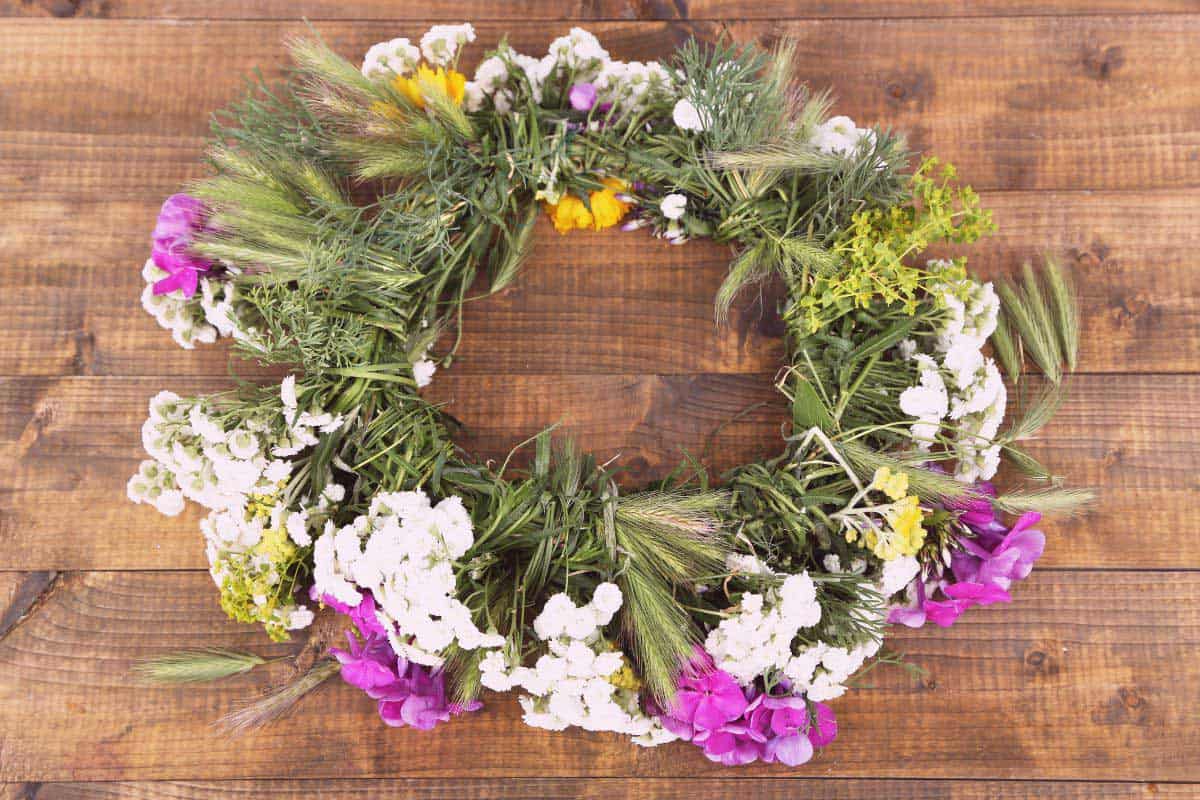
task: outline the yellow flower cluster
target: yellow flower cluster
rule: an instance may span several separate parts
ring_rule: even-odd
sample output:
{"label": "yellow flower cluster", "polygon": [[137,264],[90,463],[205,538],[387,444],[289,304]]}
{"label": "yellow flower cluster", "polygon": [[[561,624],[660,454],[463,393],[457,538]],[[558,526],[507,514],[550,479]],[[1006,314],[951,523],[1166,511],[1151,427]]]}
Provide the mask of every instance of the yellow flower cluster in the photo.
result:
{"label": "yellow flower cluster", "polygon": [[877,545],[872,545],[873,550],[881,559],[890,560],[902,556],[911,556],[916,554],[924,544],[926,532],[922,525],[923,515],[918,499],[915,495],[909,495],[893,503],[892,510],[885,515],[893,536],[884,537]]}
{"label": "yellow flower cluster", "polygon": [[872,487],[880,491],[895,501],[906,496],[908,489],[908,477],[906,472],[893,472],[889,467],[879,467],[873,476]]}
{"label": "yellow flower cluster", "polygon": [[[880,467],[875,474],[870,487],[883,493],[893,501],[884,513],[887,529],[867,528],[861,532],[862,544],[882,560],[889,561],[904,556],[912,556],[917,554],[925,542],[926,532],[922,524],[924,517],[917,495],[908,495],[908,475],[902,472],[894,472],[886,467]],[[860,532],[852,528],[846,530],[846,540],[852,544],[860,540]]]}
{"label": "yellow flower cluster", "polygon": [[[220,594],[221,607],[231,618],[239,622],[263,624],[271,639],[279,642],[289,638],[283,622],[276,613],[277,609],[291,602],[292,582],[291,573],[298,555],[297,547],[290,539],[284,526],[263,530],[259,540],[252,548],[240,553],[227,552],[221,555],[214,564],[214,572],[221,575]],[[246,518],[248,522],[256,518],[269,519],[276,500],[275,496],[255,495],[249,498],[246,507]]]}
{"label": "yellow flower cluster", "polygon": [[619,689],[637,692],[641,690],[643,685],[637,674],[632,668],[627,660],[623,658],[621,668],[608,676],[607,681]]}
{"label": "yellow flower cluster", "polygon": [[618,199],[617,194],[627,189],[627,183],[618,179],[609,177],[602,180],[605,189],[591,192],[586,205],[580,197],[569,194],[564,195],[557,204],[546,203],[545,207],[557,231],[563,235],[575,229],[588,229],[599,230],[617,225],[630,209],[630,204]]}
{"label": "yellow flower cluster", "polygon": [[[393,87],[417,108],[422,109],[426,107],[426,98],[433,92],[449,98],[455,104],[461,106],[465,97],[466,76],[453,69],[449,70],[439,67],[435,70],[425,64],[420,64],[413,77],[398,75],[392,81]],[[372,107],[376,112],[388,117],[397,118],[401,112],[395,105],[383,102],[376,102]]]}

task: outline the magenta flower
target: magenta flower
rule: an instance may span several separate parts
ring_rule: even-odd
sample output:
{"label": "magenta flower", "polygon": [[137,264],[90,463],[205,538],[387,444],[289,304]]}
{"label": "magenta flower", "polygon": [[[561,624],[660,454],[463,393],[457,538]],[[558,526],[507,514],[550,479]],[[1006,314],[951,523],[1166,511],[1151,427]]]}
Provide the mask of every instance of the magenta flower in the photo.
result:
{"label": "magenta flower", "polygon": [[447,702],[445,688],[444,673],[440,670],[430,671],[419,665],[409,663],[403,678],[392,684],[368,693],[379,700],[378,708],[381,719],[391,727],[411,727],[421,730],[431,730],[439,723],[447,721],[453,716],[478,710],[483,704],[477,700],[465,705]]}
{"label": "magenta flower", "polygon": [[312,601],[321,603],[323,606],[331,608],[341,614],[349,615],[354,607],[340,601],[332,595],[319,593],[315,585],[310,587],[309,592],[309,596]]}
{"label": "magenta flower", "polygon": [[590,111],[596,103],[597,97],[597,91],[595,86],[591,83],[584,82],[573,85],[570,89],[568,94],[568,98],[572,108],[578,111]]}
{"label": "magenta flower", "polygon": [[809,735],[810,720],[806,701],[798,696],[775,697],[767,696],[763,702],[763,713],[769,715],[769,728],[772,735],[764,742],[762,756],[764,761],[770,763],[778,761],[789,766],[797,766],[810,760],[815,749]]}
{"label": "magenta flower", "polygon": [[199,276],[208,273],[213,267],[212,262],[190,253],[189,248],[197,233],[205,229],[206,210],[200,200],[185,194],[176,194],[169,197],[161,208],[153,235],[152,259],[156,266],[170,275],[155,283],[153,291],[159,296],[179,289],[185,297],[191,297],[197,289]]}
{"label": "magenta flower", "polygon": [[386,637],[386,631],[375,612],[376,608],[372,593],[364,590],[362,599],[359,605],[350,610],[349,615],[361,634],[365,636],[379,636]]}
{"label": "magenta flower", "polygon": [[815,748],[824,747],[833,742],[838,732],[838,727],[835,715],[831,707],[821,702],[816,702],[812,704],[815,712],[813,723],[808,732],[808,737]]}
{"label": "magenta flower", "polygon": [[929,620],[942,627],[950,627],[964,611],[976,605],[986,606],[998,602],[1011,602],[1011,596],[1003,589],[998,586],[969,582],[951,584],[944,587],[943,591],[950,599],[943,601],[933,601],[927,600],[924,604],[924,610]]}
{"label": "magenta flower", "polygon": [[[1010,530],[1000,521],[990,500],[996,493],[992,483],[983,482],[975,485],[976,495],[965,500],[947,501],[945,507],[961,512],[958,518],[974,535],[959,537],[957,548],[951,554],[952,582],[948,577],[928,587],[919,575],[910,588],[910,604],[889,610],[888,622],[918,628],[928,620],[947,628],[968,608],[1012,601],[1008,592],[1013,582],[1027,577],[1044,550],[1045,535],[1031,527],[1041,520],[1040,513],[1030,512],[1022,515]],[[928,595],[939,591],[947,599],[933,599]]]}
{"label": "magenta flower", "polygon": [[1021,516],[1010,530],[990,549],[986,545],[1005,529],[999,525],[999,532],[990,529],[979,532],[977,540],[965,539],[960,542],[962,549],[952,555],[952,569],[957,580],[961,582],[976,582],[996,585],[1007,590],[1013,581],[1025,579],[1032,570],[1034,564],[1044,551],[1045,537],[1041,531],[1031,528],[1041,520],[1040,513],[1030,512]]}
{"label": "magenta flower", "polygon": [[388,639],[387,630],[378,619],[374,598],[370,592],[363,592],[361,601],[355,606],[350,606],[330,596],[309,592],[314,599],[350,617],[362,640],[347,630],[348,650],[331,648],[330,652],[341,663],[341,676],[345,682],[362,690],[370,697],[377,700],[380,717],[389,726],[428,730],[458,714],[475,711],[483,707],[481,702],[473,701],[464,705],[447,701],[444,674],[439,670],[432,670],[397,656]]}
{"label": "magenta flower", "polygon": [[727,673],[711,666],[711,658],[701,650],[699,655],[680,677],[675,699],[667,714],[678,722],[687,723],[698,729],[712,730],[740,717],[746,711],[747,701],[735,679]]}
{"label": "magenta flower", "polygon": [[331,647],[330,651],[341,664],[341,676],[346,683],[368,692],[397,681],[397,659],[386,638],[370,637],[360,642],[352,632],[347,631],[346,635],[349,642],[349,650],[342,650]]}
{"label": "magenta flower", "polygon": [[[778,695],[766,694],[754,686],[742,690],[728,673],[715,668],[709,655],[698,647],[693,662],[680,675],[675,702],[668,712],[651,702],[647,704],[649,713],[658,717],[663,726],[683,739],[699,746],[710,760],[726,765],[740,765],[759,760],[795,766],[811,760],[815,748],[832,742],[838,731],[831,708],[821,703],[810,704],[804,696],[787,694]],[[780,688],[786,692],[790,689],[785,681]]]}

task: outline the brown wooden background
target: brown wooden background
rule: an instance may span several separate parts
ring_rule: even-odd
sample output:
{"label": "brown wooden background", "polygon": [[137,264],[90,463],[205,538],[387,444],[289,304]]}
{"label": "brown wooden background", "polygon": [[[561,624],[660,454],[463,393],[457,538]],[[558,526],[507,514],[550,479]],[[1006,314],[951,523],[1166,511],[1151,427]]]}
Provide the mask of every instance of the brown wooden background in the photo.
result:
{"label": "brown wooden background", "polygon": [[[1196,521],[1200,463],[1200,284],[1200,4],[1194,0],[869,0],[853,3],[813,0],[406,2],[315,0],[0,0],[0,796],[6,797],[273,798],[404,795],[451,798],[636,797],[1111,798],[1200,796],[1200,528]],[[884,668],[835,705],[843,731],[836,745],[802,769],[714,767],[687,745],[642,751],[611,735],[541,733],[523,726],[511,699],[430,735],[384,728],[360,692],[331,683],[282,723],[239,741],[215,735],[208,724],[287,669],[190,691],[132,686],[130,660],[189,645],[232,646],[279,654],[257,632],[224,621],[207,575],[194,512],[172,521],[124,501],[124,483],[140,457],[138,430],[148,396],[163,386],[187,393],[228,384],[223,348],[184,353],[138,308],[139,272],[159,202],[199,171],[208,113],[232,100],[251,67],[278,72],[283,36],[303,31],[302,14],[340,51],[356,59],[373,41],[422,32],[424,21],[474,20],[485,43],[508,30],[516,47],[533,52],[581,20],[620,58],[660,58],[689,34],[798,38],[801,73],[815,86],[832,85],[844,114],[909,130],[913,143],[954,161],[994,211],[1001,233],[976,249],[975,268],[994,276],[1046,251],[1063,257],[1081,273],[1086,318],[1082,365],[1071,399],[1037,449],[1059,471],[1104,492],[1096,510],[1080,520],[1047,526],[1051,541],[1039,570],[1016,590],[1016,605],[971,613],[952,629],[899,634],[897,646],[929,671],[923,678]],[[468,425],[467,444],[495,456],[546,424],[561,420],[589,449],[620,457],[639,476],[658,474],[685,449],[714,452],[718,468],[772,451],[781,408],[767,405],[712,437],[712,430],[749,405],[765,399],[781,350],[773,326],[748,307],[726,331],[713,327],[711,301],[729,254],[699,243],[676,249],[636,234],[559,238],[545,225],[538,254],[515,289],[472,307],[461,357],[432,387]]]}

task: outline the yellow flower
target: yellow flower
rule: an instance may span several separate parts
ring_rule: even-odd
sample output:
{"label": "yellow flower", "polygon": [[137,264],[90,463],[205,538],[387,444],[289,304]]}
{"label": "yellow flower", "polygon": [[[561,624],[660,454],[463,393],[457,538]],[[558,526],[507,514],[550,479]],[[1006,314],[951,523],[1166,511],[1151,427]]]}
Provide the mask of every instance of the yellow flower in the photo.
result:
{"label": "yellow flower", "polygon": [[598,230],[614,226],[620,222],[631,206],[617,198],[616,194],[623,191],[628,187],[625,182],[615,178],[603,178],[602,183],[607,187],[603,190],[592,192],[589,197],[593,218],[594,216],[593,229]]}
{"label": "yellow flower", "polygon": [[441,67],[434,70],[424,63],[418,66],[415,77],[396,76],[393,81],[394,87],[411,101],[416,108],[425,108],[425,96],[427,92],[433,91],[448,97],[457,105],[461,105],[464,101],[466,76],[454,70],[447,71]]}
{"label": "yellow flower", "polygon": [[623,689],[631,691],[640,691],[642,687],[642,683],[627,661],[623,659],[621,668],[608,676],[607,681],[618,689]]}
{"label": "yellow flower", "polygon": [[601,230],[618,224],[630,208],[630,204],[624,202],[617,197],[617,193],[624,191],[627,187],[626,182],[610,177],[602,180],[605,189],[590,192],[587,205],[579,197],[568,194],[564,195],[557,204],[546,203],[545,208],[559,234],[564,234],[576,229],[586,229]]}
{"label": "yellow flower", "polygon": [[296,553],[295,547],[290,541],[284,528],[280,527],[264,531],[258,543],[254,549],[256,553],[266,555],[274,563],[283,563],[289,561]]}
{"label": "yellow flower", "polygon": [[922,525],[923,517],[917,496],[910,495],[894,502],[892,511],[887,514],[887,520],[895,535],[893,544],[897,555],[915,555],[924,543],[926,532]]}
{"label": "yellow flower", "polygon": [[872,487],[882,492],[894,501],[899,501],[907,494],[908,486],[908,475],[903,472],[893,472],[887,467],[881,467],[876,470],[873,480]]}
{"label": "yellow flower", "polygon": [[576,196],[568,194],[563,196],[557,204],[546,204],[545,208],[552,220],[555,228],[560,234],[565,234],[575,229],[585,229],[593,225],[593,216],[581,199]]}

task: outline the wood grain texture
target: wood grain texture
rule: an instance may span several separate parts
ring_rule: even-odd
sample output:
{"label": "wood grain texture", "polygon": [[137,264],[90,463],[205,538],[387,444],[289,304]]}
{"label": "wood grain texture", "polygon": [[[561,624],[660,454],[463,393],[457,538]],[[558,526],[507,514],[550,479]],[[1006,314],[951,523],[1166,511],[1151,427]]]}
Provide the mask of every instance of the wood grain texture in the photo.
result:
{"label": "wood grain texture", "polygon": [[[215,390],[228,384],[216,379],[120,378],[0,379],[0,473],[8,476],[7,490],[0,495],[0,546],[8,569],[137,569],[205,566],[196,507],[171,520],[126,500],[123,487],[142,457],[139,433],[150,395],[165,386],[184,394]],[[685,451],[706,459],[715,472],[778,453],[784,409],[768,374],[748,376],[461,376],[452,369],[438,375],[430,393],[466,426],[459,442],[482,458],[503,459],[514,446],[548,425],[560,423],[582,448],[627,467],[631,483],[662,476],[681,461]],[[1179,419],[1200,403],[1200,376],[1079,376],[1075,377],[1067,404],[1030,450],[1074,485],[1100,488],[1097,506],[1081,518],[1048,522],[1049,546],[1043,564],[1066,567],[1200,568],[1200,552],[1191,505],[1200,472],[1200,429]],[[1130,521],[1147,534],[1130,535]]]}
{"label": "wood grain texture", "polygon": [[[592,27],[615,55],[629,59],[660,57],[693,33],[707,39],[726,32],[739,42],[790,35],[798,40],[797,72],[816,87],[832,86],[842,113],[906,130],[912,144],[956,163],[977,189],[1140,189],[1200,186],[1200,89],[1191,45],[1200,31],[1200,15],[992,19],[812,20],[781,22],[598,23]],[[145,175],[152,174],[172,188],[193,169],[208,115],[238,96],[244,77],[257,65],[272,77],[284,66],[283,39],[306,30],[302,23],[269,21],[213,22],[0,20],[0,91],[7,99],[0,107],[0,147],[11,154],[0,181],[28,192],[42,179],[73,184],[105,160],[115,159],[127,169],[122,181],[103,193],[146,189]],[[483,23],[467,60],[471,62],[506,30],[514,47],[536,53],[565,28],[540,22]],[[335,49],[356,60],[381,35],[377,22],[320,22],[314,27]],[[86,87],[73,102],[64,102],[62,86]]]}
{"label": "wood grain texture", "polygon": [[[608,0],[396,3],[385,0],[0,0],[0,115],[0,591],[0,799],[416,796],[450,798],[682,797],[956,799],[1200,797],[1200,553],[1193,510],[1200,471],[1200,273],[1200,68],[1200,3],[1195,0]],[[207,644],[285,655],[255,630],[223,620],[204,563],[194,510],[172,520],[124,500],[124,482],[140,457],[138,433],[147,398],[164,385],[186,393],[230,385],[224,347],[182,353],[135,305],[150,230],[160,200],[199,174],[208,114],[239,96],[242,78],[257,64],[272,78],[285,66],[281,39],[304,31],[301,16],[352,59],[378,39],[422,32],[424,21],[482,21],[471,60],[506,30],[517,47],[534,53],[581,20],[620,58],[658,58],[690,34],[768,41],[784,32],[799,38],[798,74],[839,94],[838,112],[909,131],[913,145],[953,161],[994,210],[1001,232],[971,251],[973,270],[994,278],[1045,252],[1064,258],[1081,276],[1085,320],[1082,368],[1067,405],[1034,449],[1061,473],[1102,490],[1099,506],[1081,520],[1047,523],[1048,552],[1012,606],[969,612],[952,631],[902,632],[894,645],[930,672],[875,671],[836,705],[843,736],[803,770],[716,768],[685,745],[644,752],[613,736],[544,733],[522,726],[512,698],[493,698],[486,711],[429,736],[384,728],[360,693],[332,682],[280,725],[240,741],[215,736],[207,724],[280,676],[284,667],[191,691],[133,687],[126,674],[132,659]],[[660,474],[686,450],[712,453],[717,469],[774,451],[781,408],[769,385],[781,355],[778,325],[749,300],[725,331],[712,325],[711,300],[729,253],[701,242],[675,249],[632,233],[559,238],[543,225],[537,252],[513,290],[473,305],[457,361],[429,390],[466,424],[462,444],[491,458],[556,420],[588,449],[619,457],[635,480]],[[265,381],[278,373],[240,364],[238,374]]]}
{"label": "wood grain texture", "polygon": [[[774,372],[782,358],[781,328],[750,293],[743,298],[728,327],[714,325],[712,299],[728,268],[729,249],[702,241],[675,248],[642,232],[559,235],[543,219],[533,255],[516,284],[505,293],[471,304],[455,374],[662,374]],[[7,316],[0,330],[0,375],[229,375],[227,350],[205,346],[184,354],[147,314],[135,313],[148,237],[163,192],[113,202],[85,199],[59,187],[38,198],[0,200],[0,284]],[[1082,193],[1000,192],[983,196],[998,222],[999,233],[967,250],[973,270],[987,278],[1015,272],[1022,262],[1051,254],[1073,267],[1079,277],[1083,310],[1082,369],[1095,372],[1188,372],[1200,361],[1200,337],[1193,335],[1200,308],[1200,226],[1195,225],[1200,190],[1132,193]],[[247,376],[268,374],[243,361],[235,369]],[[82,187],[101,185],[109,174]]]}
{"label": "wood grain texture", "polygon": [[158,18],[173,19],[339,19],[395,21],[434,20],[451,22],[519,19],[557,21],[853,18],[889,17],[1034,16],[1089,15],[1107,13],[1184,13],[1198,10],[1194,0],[977,0],[860,0],[850,3],[833,0],[603,0],[524,0],[512,3],[498,3],[487,0],[431,0],[417,4],[397,3],[392,0],[361,0],[352,4],[329,0],[210,0],[202,4],[165,0],[0,0],[0,16],[126,19]]}
{"label": "wood grain texture", "polygon": [[[171,779],[373,777],[444,778],[470,771],[471,777],[733,777],[689,746],[637,749],[618,736],[524,729],[512,697],[488,698],[487,712],[459,719],[435,735],[379,726],[371,700],[335,680],[308,698],[290,717],[238,740],[212,733],[210,722],[271,681],[271,674],[252,674],[199,690],[131,685],[127,672],[132,660],[182,646],[231,646],[278,654],[255,630],[223,620],[209,576],[192,572],[130,573],[70,573],[42,603],[40,612],[0,640],[0,728],[3,734],[0,780],[13,782]],[[834,705],[840,724],[839,745],[823,752],[805,771],[808,776],[1002,778],[1200,781],[1200,746],[1194,711],[1200,701],[1200,611],[1194,601],[1200,585],[1197,573],[1126,573],[1042,570],[1016,588],[1016,606],[969,612],[949,631],[900,632],[892,645],[928,672],[921,678],[895,668],[877,670]],[[779,776],[780,770],[761,765],[739,770],[736,777]]]}
{"label": "wood grain texture", "polygon": [[688,780],[647,778],[588,778],[580,779],[418,779],[203,781],[78,783],[19,783],[0,785],[0,800],[208,800],[212,798],[250,798],[254,800],[339,800],[343,798],[416,797],[441,800],[693,800],[697,797],[750,797],[762,800],[847,800],[884,798],[888,800],[1136,800],[1196,798],[1200,788],[1194,784],[1153,784],[1122,782],[1069,783],[1045,781],[1008,781],[987,783],[949,780],[889,780],[806,778],[708,778]]}

